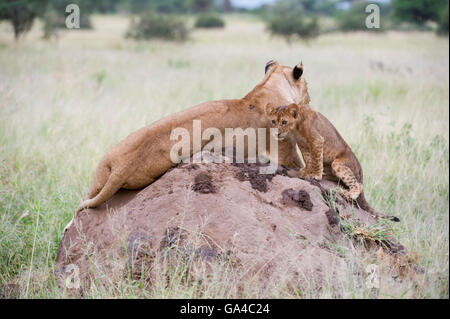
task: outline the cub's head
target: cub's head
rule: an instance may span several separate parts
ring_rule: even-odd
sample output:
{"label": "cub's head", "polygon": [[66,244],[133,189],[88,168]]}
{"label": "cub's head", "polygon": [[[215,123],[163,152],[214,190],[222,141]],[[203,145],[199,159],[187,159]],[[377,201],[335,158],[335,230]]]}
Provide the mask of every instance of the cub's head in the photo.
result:
{"label": "cub's head", "polygon": [[275,139],[282,140],[286,138],[290,131],[294,129],[298,116],[298,107],[296,104],[292,104],[285,106],[275,107],[270,103],[266,105],[265,110],[266,115],[270,122],[271,126],[278,129],[277,135],[274,135]]}

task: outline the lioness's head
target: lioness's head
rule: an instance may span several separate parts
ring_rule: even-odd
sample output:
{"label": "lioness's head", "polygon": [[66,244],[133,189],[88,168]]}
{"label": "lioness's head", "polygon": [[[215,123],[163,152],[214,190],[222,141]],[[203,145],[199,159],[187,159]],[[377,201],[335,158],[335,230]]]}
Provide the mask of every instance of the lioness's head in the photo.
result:
{"label": "lioness's head", "polygon": [[289,133],[289,132],[293,130],[298,117],[298,106],[295,104],[291,104],[286,106],[282,106],[276,107],[269,103],[265,108],[265,112],[270,122],[271,126],[278,129],[278,133],[273,137],[278,140],[284,140]]}
{"label": "lioness's head", "polygon": [[271,60],[265,65],[265,77],[263,81],[259,86],[260,95],[266,96],[267,102],[277,105],[287,105],[293,103],[305,105],[310,104],[310,98],[308,93],[307,84],[303,74],[304,72],[304,66],[302,62],[299,62],[296,66],[292,67],[284,66],[275,61]]}

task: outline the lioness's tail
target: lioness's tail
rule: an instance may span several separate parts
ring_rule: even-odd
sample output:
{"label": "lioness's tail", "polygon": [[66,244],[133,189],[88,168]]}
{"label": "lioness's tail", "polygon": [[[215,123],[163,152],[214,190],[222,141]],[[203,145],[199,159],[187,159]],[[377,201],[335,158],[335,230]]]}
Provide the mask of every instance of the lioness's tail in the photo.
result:
{"label": "lioness's tail", "polygon": [[88,199],[82,202],[78,208],[76,212],[78,212],[86,208],[92,207],[96,207],[100,205],[106,201],[113,195],[122,187],[123,183],[123,178],[117,172],[112,172],[109,176],[106,183],[98,194],[94,198]]}
{"label": "lioness's tail", "polygon": [[395,216],[391,216],[383,214],[374,210],[368,203],[365,198],[364,193],[363,191],[362,191],[356,201],[359,206],[377,218],[389,219],[396,222],[399,222],[400,220],[399,218]]}
{"label": "lioness's tail", "polygon": [[[77,213],[86,208],[92,207],[96,207],[100,205],[107,200],[116,192],[120,189],[123,184],[123,180],[117,176],[119,175],[114,173],[108,176],[106,182],[103,186],[100,185],[98,180],[94,181],[94,185],[89,194],[97,194],[95,197],[87,199],[80,204],[75,213],[71,221],[66,225],[64,229],[64,234],[72,224]],[[100,175],[102,180],[106,178],[106,175]],[[102,187],[101,190],[100,191],[95,187]],[[97,173],[96,180],[99,176]]]}

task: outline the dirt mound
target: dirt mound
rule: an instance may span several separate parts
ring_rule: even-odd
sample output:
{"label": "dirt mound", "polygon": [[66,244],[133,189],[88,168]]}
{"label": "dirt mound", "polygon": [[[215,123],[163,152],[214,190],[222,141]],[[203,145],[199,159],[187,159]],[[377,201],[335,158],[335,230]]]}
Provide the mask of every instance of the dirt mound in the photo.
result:
{"label": "dirt mound", "polygon": [[[178,264],[187,258],[209,265],[201,276],[224,263],[231,266],[241,279],[255,275],[262,284],[276,283],[281,278],[301,278],[319,283],[325,277],[332,278],[335,273],[347,267],[344,259],[333,247],[332,241],[337,240],[344,235],[341,221],[352,221],[352,225],[371,226],[375,222],[368,213],[345,202],[329,191],[337,185],[329,181],[314,182],[288,177],[286,168],[280,167],[275,174],[262,175],[258,173],[259,164],[241,163],[237,164],[215,163],[180,164],[149,186],[139,191],[120,191],[99,208],[86,210],[79,213],[65,234],[59,246],[55,272],[64,278],[75,265],[84,283],[106,277],[111,281],[130,276],[134,278],[141,276],[144,270],[157,271],[160,260],[169,257]],[[404,249],[394,242],[368,238],[397,251]],[[214,158],[210,153],[204,153],[204,158]]]}

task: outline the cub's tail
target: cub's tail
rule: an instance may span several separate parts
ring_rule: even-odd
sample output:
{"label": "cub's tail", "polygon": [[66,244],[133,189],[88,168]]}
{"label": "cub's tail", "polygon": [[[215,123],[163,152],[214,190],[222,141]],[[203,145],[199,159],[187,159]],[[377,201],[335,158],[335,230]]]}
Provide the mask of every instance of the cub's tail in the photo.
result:
{"label": "cub's tail", "polygon": [[380,218],[387,219],[391,220],[395,222],[399,222],[400,220],[398,217],[394,216],[386,215],[376,211],[369,205],[365,198],[364,193],[363,191],[362,191],[356,201],[357,203],[360,207],[368,212],[376,218]]}

